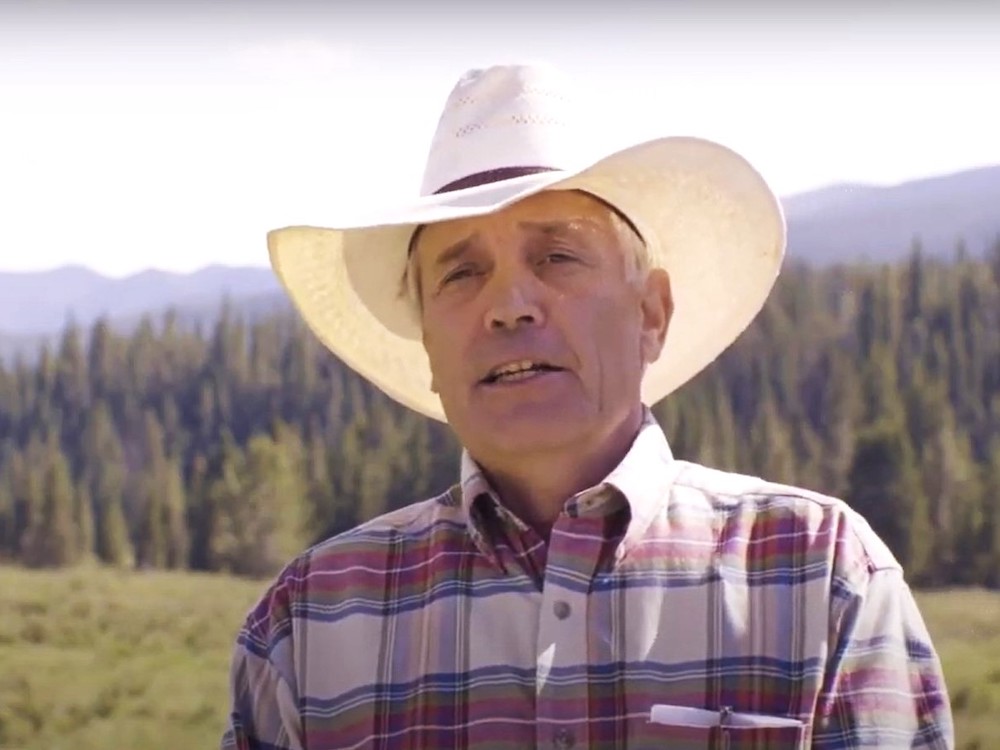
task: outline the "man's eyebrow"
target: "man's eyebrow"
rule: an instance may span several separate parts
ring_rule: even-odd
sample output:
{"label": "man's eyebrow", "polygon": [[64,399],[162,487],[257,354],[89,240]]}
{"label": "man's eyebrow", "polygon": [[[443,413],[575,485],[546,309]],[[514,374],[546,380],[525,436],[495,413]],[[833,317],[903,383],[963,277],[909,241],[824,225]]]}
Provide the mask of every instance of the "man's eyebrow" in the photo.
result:
{"label": "man's eyebrow", "polygon": [[[545,234],[552,234],[560,231],[599,228],[600,224],[593,220],[581,217],[575,217],[570,219],[535,221],[524,220],[518,223],[521,228],[539,232]],[[432,265],[434,269],[439,269],[452,263],[470,250],[476,238],[475,233],[456,242],[445,249],[434,258]]]}
{"label": "man's eyebrow", "polygon": [[469,250],[475,237],[471,236],[463,239],[451,245],[438,254],[433,263],[434,269],[439,269],[457,260]]}

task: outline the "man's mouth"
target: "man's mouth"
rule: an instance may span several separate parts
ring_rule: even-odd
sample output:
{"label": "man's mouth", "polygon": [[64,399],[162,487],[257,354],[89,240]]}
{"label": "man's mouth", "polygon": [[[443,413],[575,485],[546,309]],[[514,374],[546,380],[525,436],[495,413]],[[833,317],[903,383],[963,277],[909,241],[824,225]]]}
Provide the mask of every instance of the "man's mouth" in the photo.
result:
{"label": "man's mouth", "polygon": [[494,368],[480,381],[485,384],[497,384],[525,380],[544,372],[556,372],[564,369],[541,361],[525,360],[503,364]]}

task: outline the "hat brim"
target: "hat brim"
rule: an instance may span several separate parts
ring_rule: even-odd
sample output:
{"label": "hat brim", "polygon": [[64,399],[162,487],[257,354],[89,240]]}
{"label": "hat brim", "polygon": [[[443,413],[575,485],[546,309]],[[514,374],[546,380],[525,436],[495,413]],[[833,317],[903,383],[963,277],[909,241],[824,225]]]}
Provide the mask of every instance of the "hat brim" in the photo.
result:
{"label": "hat brim", "polygon": [[716,359],[751,323],[768,297],[781,266],[787,235],[780,202],[759,173],[741,156],[722,145],[699,138],[669,137],[643,143],[608,155],[575,172],[543,173],[423,198],[393,211],[329,223],[335,228],[293,225],[267,234],[272,267],[301,315],[322,344],[390,397],[433,420],[446,421],[439,397],[431,391],[430,368],[413,308],[401,292],[409,241],[417,225],[490,213],[544,190],[586,190],[616,207],[632,221],[646,240],[652,264],[669,271],[675,309],[661,357],[647,368],[642,385],[642,401],[650,406],[681,386]]}

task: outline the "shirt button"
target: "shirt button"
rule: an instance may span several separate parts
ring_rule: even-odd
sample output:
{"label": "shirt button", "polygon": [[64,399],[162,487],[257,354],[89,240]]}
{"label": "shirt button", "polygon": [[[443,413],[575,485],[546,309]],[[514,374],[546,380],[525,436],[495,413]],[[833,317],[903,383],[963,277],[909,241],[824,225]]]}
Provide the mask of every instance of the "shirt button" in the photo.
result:
{"label": "shirt button", "polygon": [[560,620],[565,620],[571,613],[571,607],[568,602],[560,600],[553,603],[553,611],[556,617]]}
{"label": "shirt button", "polygon": [[567,750],[575,745],[575,738],[573,733],[571,730],[564,728],[560,728],[555,734],[553,738],[553,746],[560,750]]}

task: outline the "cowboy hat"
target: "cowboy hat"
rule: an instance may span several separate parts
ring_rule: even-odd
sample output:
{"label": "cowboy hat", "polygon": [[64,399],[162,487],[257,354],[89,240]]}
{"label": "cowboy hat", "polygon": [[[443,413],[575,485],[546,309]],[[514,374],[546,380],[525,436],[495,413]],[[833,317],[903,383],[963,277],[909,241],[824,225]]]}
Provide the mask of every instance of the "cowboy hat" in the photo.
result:
{"label": "cowboy hat", "polygon": [[674,136],[603,150],[596,133],[589,132],[570,92],[569,81],[555,69],[545,65],[505,65],[469,71],[460,78],[448,97],[431,144],[420,194],[407,204],[329,220],[325,226],[292,226],[268,232],[268,247],[273,268],[307,325],[336,356],[395,400],[431,418],[446,421],[439,397],[431,390],[430,365],[422,343],[419,313],[401,289],[411,238],[419,225],[490,213],[544,190],[582,190],[613,206],[637,229],[647,245],[651,264],[669,271],[675,309],[661,357],[646,368],[642,384],[642,400],[651,406],[709,365],[742,333],[763,306],[779,271],[785,247],[785,224],[779,201],[761,176],[745,159],[722,145],[699,138]]}

